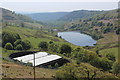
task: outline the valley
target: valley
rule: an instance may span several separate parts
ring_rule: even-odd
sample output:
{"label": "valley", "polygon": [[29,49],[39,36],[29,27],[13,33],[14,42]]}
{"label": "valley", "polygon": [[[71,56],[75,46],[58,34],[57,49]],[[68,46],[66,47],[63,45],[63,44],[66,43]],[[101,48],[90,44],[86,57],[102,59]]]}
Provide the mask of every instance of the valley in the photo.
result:
{"label": "valley", "polygon": [[[119,42],[120,29],[118,23],[119,22],[117,12],[118,14],[119,9],[112,10],[106,11],[98,11],[84,10],[80,10],[69,12],[47,13],[22,14],[18,14],[13,11],[8,10],[1,7],[3,15],[2,16],[3,18],[0,23],[2,23],[2,33],[0,33],[2,36],[1,46],[0,48],[2,52],[2,72],[3,80],[10,79],[33,79],[34,77],[34,71],[33,67],[29,65],[25,65],[19,61],[18,62],[11,59],[10,56],[11,54],[19,52],[35,51],[40,52],[46,52],[52,55],[58,55],[65,59],[69,61],[69,62],[59,67],[59,65],[46,65],[49,66],[48,68],[38,67],[35,68],[35,77],[39,79],[58,79],[56,80],[69,79],[74,80],[74,79],[78,80],[83,78],[87,80],[94,79],[101,79],[101,80],[105,78],[109,79],[119,79],[120,77],[120,64],[119,59],[120,57],[118,48],[120,47]],[[66,41],[66,37],[70,39]],[[62,34],[62,33],[66,33],[67,34]],[[71,40],[72,42],[68,41]],[[76,32],[73,31],[78,31]],[[17,54],[20,55],[22,54]]]}

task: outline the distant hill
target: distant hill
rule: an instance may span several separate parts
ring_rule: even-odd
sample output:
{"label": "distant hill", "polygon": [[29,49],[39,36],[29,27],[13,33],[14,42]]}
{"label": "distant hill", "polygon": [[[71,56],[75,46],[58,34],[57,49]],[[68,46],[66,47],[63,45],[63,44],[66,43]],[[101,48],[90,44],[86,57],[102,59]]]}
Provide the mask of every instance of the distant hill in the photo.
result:
{"label": "distant hill", "polygon": [[21,14],[18,14],[13,11],[7,10],[9,9],[0,8],[0,15],[2,15],[2,18],[0,18],[0,25],[2,21],[3,25],[3,27],[10,25],[15,26],[21,27],[34,28],[39,28],[43,27],[43,26],[42,22],[36,21],[32,19],[31,18]]}
{"label": "distant hill", "polygon": [[60,18],[61,17],[62,17],[68,14],[70,12],[50,12],[46,13],[39,13],[25,14],[25,15],[32,18],[32,19],[45,22],[48,21],[54,21]]}
{"label": "distant hill", "polygon": [[100,14],[105,11],[97,11],[83,10],[78,10],[76,11],[70,12],[70,13],[66,15],[61,17],[62,18],[57,19],[60,21],[71,21],[80,19],[89,18],[98,14]]}
{"label": "distant hill", "polygon": [[45,22],[50,21],[56,21],[54,20],[59,21],[71,21],[80,19],[84,18],[88,18],[97,15],[95,14],[100,14],[105,11],[97,11],[83,10],[76,10],[78,11],[66,12],[54,12],[42,13],[38,13],[24,14],[27,16],[32,18],[32,19]]}
{"label": "distant hill", "polygon": [[0,8],[1,11],[0,14],[2,14],[2,20],[5,22],[11,22],[9,21],[16,22],[20,22],[18,21],[27,22],[32,22],[34,21],[30,18],[26,16],[19,14],[17,14],[13,11],[8,10],[3,8]]}

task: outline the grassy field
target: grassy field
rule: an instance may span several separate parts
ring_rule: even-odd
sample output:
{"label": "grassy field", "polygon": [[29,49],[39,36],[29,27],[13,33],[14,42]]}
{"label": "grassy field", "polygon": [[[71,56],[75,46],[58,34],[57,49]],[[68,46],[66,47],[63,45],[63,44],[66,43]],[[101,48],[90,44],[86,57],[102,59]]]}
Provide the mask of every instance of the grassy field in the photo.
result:
{"label": "grassy field", "polygon": [[33,48],[37,48],[39,43],[42,41],[47,41],[47,42],[51,41],[58,42],[64,42],[64,40],[54,36],[55,35],[49,35],[51,34],[46,31],[36,30],[26,28],[16,27],[10,27],[12,26],[4,28],[3,27],[3,31],[17,33],[21,36],[22,39],[29,40],[31,43],[33,47]]}
{"label": "grassy field", "polygon": [[[73,49],[77,47],[79,47],[74,45],[70,43],[69,43],[62,39],[57,37],[54,36],[56,35],[53,35],[46,31],[36,30],[26,28],[16,27],[10,27],[12,26],[4,28],[3,27],[3,31],[11,32],[16,33],[18,33],[21,37],[21,38],[25,40],[29,40],[30,41],[32,46],[31,50],[33,51],[34,50],[39,50],[38,45],[41,41],[48,41],[46,42],[53,41],[55,43],[59,44],[60,47],[63,44],[69,44],[72,48]],[[2,54],[4,59],[5,57],[5,60],[3,60],[3,65],[2,63],[3,71],[3,75],[4,79],[5,77],[10,78],[33,78],[33,67],[23,65],[14,63],[14,62],[9,59],[9,55],[15,52],[19,52],[16,50],[8,50],[4,49],[0,48],[1,49],[2,49]],[[117,57],[118,57],[118,51],[117,47],[113,47],[117,45],[117,43],[111,44],[104,44],[100,43],[100,45],[95,46],[98,47],[100,50],[100,54],[104,56],[108,53],[109,53],[109,52],[113,54]],[[37,68],[36,69],[36,78],[52,78],[52,76],[54,76],[56,72],[56,69],[52,70],[54,69]],[[50,53],[57,54],[49,51],[49,50],[46,52]],[[67,57],[66,59],[72,60]],[[102,42],[105,40],[103,39],[101,42]],[[94,52],[95,47],[93,50]]]}
{"label": "grassy field", "polygon": [[110,49],[106,49],[100,50],[100,54],[104,56],[105,56],[109,53],[113,54],[118,60],[120,57],[118,54],[118,48],[108,48]]}
{"label": "grassy field", "polygon": [[[14,62],[3,61],[2,67],[3,75],[4,78],[34,78],[34,71],[33,67],[21,65],[13,63]],[[35,73],[36,78],[53,78],[51,77],[55,75],[55,70],[51,69],[40,68],[36,68],[35,72],[36,74]]]}
{"label": "grassy field", "polygon": [[[106,54],[110,53],[114,55],[118,61],[119,58],[120,59],[119,49],[118,49],[120,44],[119,41],[118,37],[119,39],[119,35],[115,35],[117,34],[110,32],[112,33],[108,33],[103,35],[104,37],[105,38],[101,38],[101,39],[97,41],[97,44],[96,49],[97,47],[100,51],[100,54],[104,56],[106,56]],[[120,60],[119,59],[119,61],[120,61]]]}
{"label": "grassy field", "polygon": [[119,39],[118,40],[118,35],[117,35],[114,33],[109,33],[102,35],[105,37],[100,39],[97,41],[97,44],[104,44],[117,42]]}
{"label": "grassy field", "polygon": [[[3,31],[11,32],[16,33],[18,33],[22,39],[27,40],[29,40],[31,42],[32,48],[31,47],[30,51],[37,50],[37,51],[39,50],[38,45],[41,41],[48,41],[46,42],[53,41],[55,43],[60,44],[58,45],[66,44],[70,44],[68,45],[75,46],[71,44],[60,38],[56,37],[53,35],[52,35],[46,31],[32,30],[32,29],[17,27],[10,27],[12,26],[4,28],[3,27]],[[8,50],[1,48],[0,48],[2,51],[2,57],[4,58],[2,66],[3,68],[3,77],[6,78],[4,77],[11,78],[33,78],[33,67],[23,65],[14,63],[14,61],[13,63],[9,57],[9,55],[15,52],[20,52],[16,50]],[[55,75],[56,70],[50,69],[40,68],[36,68],[36,78],[52,78],[53,75]],[[52,53],[53,52],[49,52],[48,50],[48,53]],[[55,53],[53,53],[53,54],[57,54]]]}

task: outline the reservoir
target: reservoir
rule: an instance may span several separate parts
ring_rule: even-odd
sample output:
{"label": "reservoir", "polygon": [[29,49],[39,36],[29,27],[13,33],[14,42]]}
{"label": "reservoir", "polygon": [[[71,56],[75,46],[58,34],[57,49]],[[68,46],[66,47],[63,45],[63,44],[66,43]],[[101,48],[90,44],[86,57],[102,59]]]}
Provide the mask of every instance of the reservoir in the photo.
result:
{"label": "reservoir", "polygon": [[58,32],[58,36],[60,36],[67,41],[75,45],[80,46],[94,46],[94,43],[95,45],[97,41],[92,38],[91,36],[84,34],[81,33],[76,31],[72,31],[68,32]]}

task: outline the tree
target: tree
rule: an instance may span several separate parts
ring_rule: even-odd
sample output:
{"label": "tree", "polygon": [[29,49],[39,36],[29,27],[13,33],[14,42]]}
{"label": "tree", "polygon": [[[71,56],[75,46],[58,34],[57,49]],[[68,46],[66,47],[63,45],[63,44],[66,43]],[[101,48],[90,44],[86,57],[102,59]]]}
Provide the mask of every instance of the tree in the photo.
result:
{"label": "tree", "polygon": [[14,47],[14,42],[19,39],[21,39],[19,35],[17,33],[7,32],[3,32],[2,35],[2,46],[4,47],[6,43],[11,43]]}
{"label": "tree", "polygon": [[112,72],[117,76],[120,72],[120,63],[116,62],[115,62],[112,67]]}
{"label": "tree", "polygon": [[42,49],[48,49],[48,43],[44,41],[43,41],[39,43],[38,47],[40,47]]}
{"label": "tree", "polygon": [[49,41],[49,44],[52,44],[53,42],[54,41]]}
{"label": "tree", "polygon": [[58,80],[95,80],[99,78],[106,78],[104,79],[109,78],[111,77],[114,78],[114,75],[111,74],[106,72],[103,72],[99,69],[87,63],[76,64],[74,63],[70,63],[66,64],[56,71],[55,79],[56,78]]}
{"label": "tree", "polygon": [[100,68],[106,71],[111,69],[112,67],[113,62],[111,60],[107,60],[109,59],[102,57],[104,58],[97,58],[91,61],[90,63],[94,66],[98,68]]}
{"label": "tree", "polygon": [[54,52],[59,52],[59,45],[58,45],[54,43],[53,43],[49,45],[49,49]]}
{"label": "tree", "polygon": [[75,74],[76,73],[75,68],[76,64],[72,64],[68,63],[69,64],[64,65],[61,69],[57,70],[55,77],[59,80],[65,79],[66,80],[76,80],[77,78]]}
{"label": "tree", "polygon": [[17,50],[23,50],[23,46],[20,44],[19,44],[14,48]]}
{"label": "tree", "polygon": [[16,46],[22,43],[22,41],[23,40],[19,39],[14,42],[14,46]]}
{"label": "tree", "polygon": [[107,33],[111,31],[112,29],[112,27],[107,27],[103,29],[103,33]]}
{"label": "tree", "polygon": [[24,23],[21,23],[21,27],[25,27]]}
{"label": "tree", "polygon": [[22,40],[20,39],[14,42],[15,49],[16,47],[18,47],[16,46],[20,44],[23,48],[23,50],[27,50],[31,48],[31,45],[29,41],[27,40]]}
{"label": "tree", "polygon": [[99,54],[99,50],[96,50],[96,53]]}
{"label": "tree", "polygon": [[109,60],[114,61],[115,61],[115,57],[112,53],[108,53],[106,56]]}
{"label": "tree", "polygon": [[10,50],[14,49],[13,48],[13,45],[10,43],[6,43],[4,48]]}
{"label": "tree", "polygon": [[107,23],[107,26],[113,26],[113,24],[111,23]]}
{"label": "tree", "polygon": [[99,26],[103,26],[104,25],[103,22],[98,22],[97,25]]}
{"label": "tree", "polygon": [[69,45],[63,44],[60,49],[60,53],[63,53],[61,54],[66,53],[71,53],[72,50],[70,46]]}
{"label": "tree", "polygon": [[31,43],[27,40],[21,40],[23,41],[22,44],[23,48],[26,50],[30,49],[31,47]]}
{"label": "tree", "polygon": [[119,27],[116,31],[116,34],[119,35],[120,33],[120,29]]}

